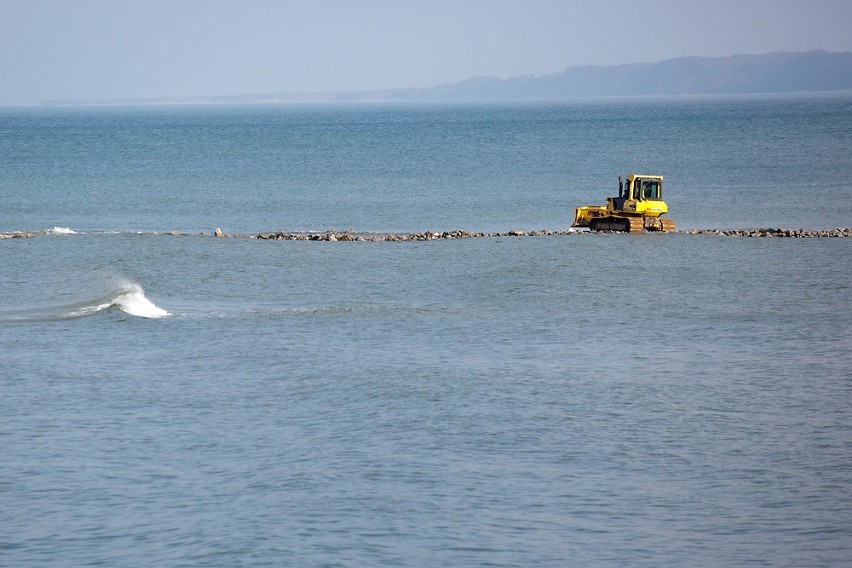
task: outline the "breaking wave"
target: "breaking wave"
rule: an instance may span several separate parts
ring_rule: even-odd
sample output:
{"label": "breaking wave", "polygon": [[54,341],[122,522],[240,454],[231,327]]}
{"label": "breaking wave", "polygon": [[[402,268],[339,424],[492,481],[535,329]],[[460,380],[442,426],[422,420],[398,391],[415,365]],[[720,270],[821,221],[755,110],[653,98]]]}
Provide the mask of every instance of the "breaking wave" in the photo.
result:
{"label": "breaking wave", "polygon": [[111,309],[115,309],[132,316],[153,319],[162,318],[171,315],[168,311],[157,306],[146,297],[144,291],[140,285],[134,282],[122,281],[113,289],[104,295],[65,304],[0,312],[0,321],[13,322],[53,321],[86,317]]}
{"label": "breaking wave", "polygon": [[69,228],[56,226],[51,229],[46,230],[46,234],[65,235],[69,235],[78,234],[77,232]]}

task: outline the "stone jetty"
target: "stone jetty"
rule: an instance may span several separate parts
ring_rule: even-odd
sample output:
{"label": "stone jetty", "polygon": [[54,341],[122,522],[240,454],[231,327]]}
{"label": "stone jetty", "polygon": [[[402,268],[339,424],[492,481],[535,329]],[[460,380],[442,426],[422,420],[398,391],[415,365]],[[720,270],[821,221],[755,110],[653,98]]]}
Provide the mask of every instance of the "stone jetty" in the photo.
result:
{"label": "stone jetty", "polygon": [[786,229],[782,227],[780,228],[738,229],[721,230],[717,229],[693,229],[687,232],[688,234],[701,235],[733,236],[759,238],[768,237],[805,238],[847,238],[852,237],[852,228],[840,228],[819,230],[809,229]]}
{"label": "stone jetty", "polygon": [[496,237],[541,236],[552,236],[574,234],[580,234],[581,232],[573,229],[561,230],[549,230],[526,231],[516,230],[505,232],[469,232],[465,230],[458,230],[438,232],[392,233],[361,233],[350,231],[330,231],[315,233],[287,232],[261,233],[249,237],[263,240],[340,241],[375,242],[387,241],[392,242],[426,241],[456,239]]}
{"label": "stone jetty", "polygon": [[[397,242],[496,237],[551,236],[580,235],[592,235],[597,233],[593,231],[571,229],[549,230],[524,231],[520,230],[504,232],[470,232],[463,230],[436,232],[406,233],[363,233],[330,231],[313,233],[286,232],[282,231],[249,235],[247,237],[265,240],[356,241],[378,242],[383,241]],[[852,238],[852,228],[841,228],[817,230],[808,229],[761,228],[759,229],[696,229],[676,231],[677,234],[724,236],[755,237],[822,238]]]}
{"label": "stone jetty", "polygon": [[[266,240],[349,242],[408,242],[479,238],[512,237],[541,237],[579,235],[591,235],[607,233],[573,229],[515,230],[503,232],[471,232],[459,229],[450,231],[399,233],[395,232],[379,233],[332,230],[317,232],[288,232],[282,231],[245,234],[228,234],[217,228],[211,235],[221,238],[238,238]],[[673,233],[684,235],[725,236],[759,238],[852,238],[852,227],[829,229],[789,229],[780,227],[775,228],[741,229],[700,229],[680,230]],[[0,233],[0,239],[20,239],[55,234],[49,231]],[[150,234],[177,236],[192,236],[176,231]],[[206,236],[204,232],[195,236]]]}

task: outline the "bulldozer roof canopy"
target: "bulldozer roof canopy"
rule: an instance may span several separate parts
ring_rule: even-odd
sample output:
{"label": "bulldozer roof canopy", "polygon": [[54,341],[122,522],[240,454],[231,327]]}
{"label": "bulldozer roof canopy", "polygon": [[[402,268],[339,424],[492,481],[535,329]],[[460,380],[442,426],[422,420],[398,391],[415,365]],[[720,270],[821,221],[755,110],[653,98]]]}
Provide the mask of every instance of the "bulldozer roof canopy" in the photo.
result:
{"label": "bulldozer roof canopy", "polygon": [[638,174],[629,174],[627,177],[628,180],[632,181],[636,179],[645,179],[662,181],[664,176],[660,175]]}

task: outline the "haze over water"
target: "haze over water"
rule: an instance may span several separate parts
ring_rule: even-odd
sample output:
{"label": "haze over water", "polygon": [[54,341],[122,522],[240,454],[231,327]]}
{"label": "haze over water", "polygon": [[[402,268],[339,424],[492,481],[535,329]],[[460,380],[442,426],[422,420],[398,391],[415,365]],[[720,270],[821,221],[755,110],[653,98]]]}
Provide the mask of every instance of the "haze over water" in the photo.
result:
{"label": "haze over water", "polygon": [[677,234],[589,234],[393,243],[263,241],[209,236],[217,226],[230,233],[288,230],[426,231],[567,228],[576,205],[601,203],[617,191],[617,176],[633,172],[664,174],[664,197],[679,228],[850,227],[852,97],[844,95],[616,100],[523,104],[0,109],[0,232],[44,231],[38,238],[0,240],[0,452],[0,563],[17,566],[174,565],[424,566],[429,565],[846,566],[852,559],[850,411],[852,264],[849,239],[758,239]]}

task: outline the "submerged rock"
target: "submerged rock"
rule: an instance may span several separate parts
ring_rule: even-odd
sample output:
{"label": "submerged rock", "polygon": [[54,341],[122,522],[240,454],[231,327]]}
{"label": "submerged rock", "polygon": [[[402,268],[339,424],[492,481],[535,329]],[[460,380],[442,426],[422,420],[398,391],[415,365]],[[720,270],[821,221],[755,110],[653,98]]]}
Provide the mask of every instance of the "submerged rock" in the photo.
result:
{"label": "submerged rock", "polygon": [[686,234],[695,235],[704,235],[733,236],[755,238],[770,238],[774,237],[791,238],[847,238],[852,237],[852,228],[840,228],[819,230],[809,229],[788,229],[781,227],[777,228],[737,229],[719,230],[721,229],[692,229]]}
{"label": "submerged rock", "polygon": [[0,239],[16,239],[31,238],[37,236],[38,233],[32,232],[16,232],[12,233],[0,233]]}

